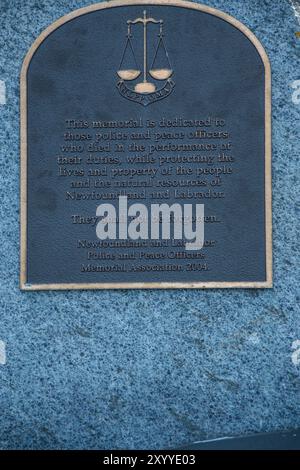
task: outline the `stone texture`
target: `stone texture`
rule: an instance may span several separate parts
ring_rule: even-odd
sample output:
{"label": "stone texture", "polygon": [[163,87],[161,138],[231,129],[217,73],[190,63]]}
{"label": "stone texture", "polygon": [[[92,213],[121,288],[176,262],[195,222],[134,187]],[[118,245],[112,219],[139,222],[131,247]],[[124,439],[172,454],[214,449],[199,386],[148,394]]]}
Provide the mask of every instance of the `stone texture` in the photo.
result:
{"label": "stone texture", "polygon": [[291,83],[299,78],[300,40],[295,38],[295,31],[300,30],[289,0],[214,0],[203,2],[230,13],[248,26],[263,43],[271,60],[273,72],[273,147],[274,289],[270,290],[39,292],[20,292],[18,287],[19,247],[19,75],[24,54],[42,30],[59,17],[91,2],[80,0],[1,0],[0,65],[0,79],[6,82],[7,104],[0,107],[0,180],[1,194],[0,217],[0,339],[6,343],[6,365],[0,365],[0,404],[1,408],[0,449],[131,448],[173,448],[187,442],[220,436],[289,429],[300,425],[300,367],[292,363],[292,342],[300,338],[299,301],[299,266],[297,228],[299,180],[296,164],[299,153],[299,105],[293,104]]}

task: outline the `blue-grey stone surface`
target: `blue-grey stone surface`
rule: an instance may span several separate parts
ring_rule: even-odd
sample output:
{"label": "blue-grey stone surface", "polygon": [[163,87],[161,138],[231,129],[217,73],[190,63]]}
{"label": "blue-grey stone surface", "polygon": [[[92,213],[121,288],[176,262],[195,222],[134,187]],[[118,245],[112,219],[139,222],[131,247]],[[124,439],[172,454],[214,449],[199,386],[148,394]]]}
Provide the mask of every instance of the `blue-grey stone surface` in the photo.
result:
{"label": "blue-grey stone surface", "polygon": [[0,79],[7,83],[7,104],[0,106],[0,195],[0,339],[1,343],[0,380],[0,449],[93,449],[118,448],[127,449],[176,447],[188,442],[222,436],[289,429],[300,426],[300,351],[299,282],[299,233],[297,229],[299,186],[297,159],[299,155],[299,118],[300,104],[292,101],[292,82],[300,79],[299,64],[300,41],[294,34],[300,27],[289,0],[208,0],[204,3],[229,13],[248,26],[262,42],[270,58],[273,72],[273,211],[274,233],[274,288],[270,290],[233,290],[20,292],[18,284],[19,251],[19,74],[23,58],[35,38],[53,21],[70,11],[90,4],[89,0],[0,0]]}

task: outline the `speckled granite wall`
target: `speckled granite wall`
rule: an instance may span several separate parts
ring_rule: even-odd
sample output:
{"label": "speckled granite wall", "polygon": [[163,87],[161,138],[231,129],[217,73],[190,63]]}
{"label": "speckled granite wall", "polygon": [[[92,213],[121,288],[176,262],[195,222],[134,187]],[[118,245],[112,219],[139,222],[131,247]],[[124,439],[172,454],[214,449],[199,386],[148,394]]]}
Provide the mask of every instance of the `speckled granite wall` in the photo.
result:
{"label": "speckled granite wall", "polygon": [[59,17],[92,2],[84,0],[0,0],[0,78],[6,85],[6,105],[3,84],[0,111],[0,191],[1,195],[0,250],[0,448],[38,449],[85,448],[156,448],[175,447],[187,442],[226,435],[293,428],[300,425],[300,358],[299,271],[298,243],[296,226],[299,209],[297,202],[299,179],[296,163],[299,152],[299,105],[296,95],[292,101],[293,83],[299,78],[300,40],[294,34],[300,27],[291,4],[288,0],[210,0],[202,2],[231,14],[248,26],[262,42],[271,60],[273,75],[273,206],[274,228],[274,288],[270,290],[41,292],[20,292],[18,287],[19,253],[19,74],[24,54],[42,30]]}

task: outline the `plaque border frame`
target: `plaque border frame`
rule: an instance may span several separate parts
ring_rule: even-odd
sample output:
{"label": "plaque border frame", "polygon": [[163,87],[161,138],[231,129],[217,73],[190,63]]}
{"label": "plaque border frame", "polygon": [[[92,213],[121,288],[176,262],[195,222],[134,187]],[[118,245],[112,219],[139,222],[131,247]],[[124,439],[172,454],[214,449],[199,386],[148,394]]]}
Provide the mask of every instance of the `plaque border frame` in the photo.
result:
{"label": "plaque border frame", "polygon": [[[21,244],[20,255],[20,289],[27,291],[54,290],[119,289],[200,289],[223,288],[273,288],[272,257],[272,192],[271,159],[272,148],[271,141],[271,65],[265,49],[251,30],[238,20],[225,12],[205,5],[184,0],[113,0],[94,4],[73,11],[63,16],[54,22],[41,33],[31,46],[25,57],[22,67],[20,79],[20,113],[21,117],[20,134],[21,165],[20,180],[20,220],[21,224],[20,231],[20,240]],[[32,58],[35,52],[44,40],[54,31],[65,23],[84,14],[99,10],[132,5],[152,5],[171,6],[192,9],[216,16],[228,22],[241,31],[254,45],[263,62],[265,70],[265,232],[266,254],[266,280],[250,282],[243,281],[235,282],[220,281],[198,282],[148,282],[80,283],[51,283],[31,284],[27,282],[27,73]]]}

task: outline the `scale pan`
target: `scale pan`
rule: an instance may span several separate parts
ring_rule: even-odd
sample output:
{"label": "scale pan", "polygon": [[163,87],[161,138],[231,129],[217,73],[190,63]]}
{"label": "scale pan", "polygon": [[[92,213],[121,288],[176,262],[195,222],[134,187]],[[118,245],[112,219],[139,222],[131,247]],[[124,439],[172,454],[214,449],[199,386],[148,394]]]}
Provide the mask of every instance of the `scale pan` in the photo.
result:
{"label": "scale pan", "polygon": [[173,70],[169,69],[165,69],[161,68],[163,69],[151,69],[149,72],[149,73],[152,77],[153,78],[157,80],[165,80],[171,77]]}
{"label": "scale pan", "polygon": [[130,81],[130,80],[134,80],[139,77],[140,73],[141,73],[140,70],[132,69],[128,69],[126,70],[121,70],[117,71],[118,76],[123,80]]}

